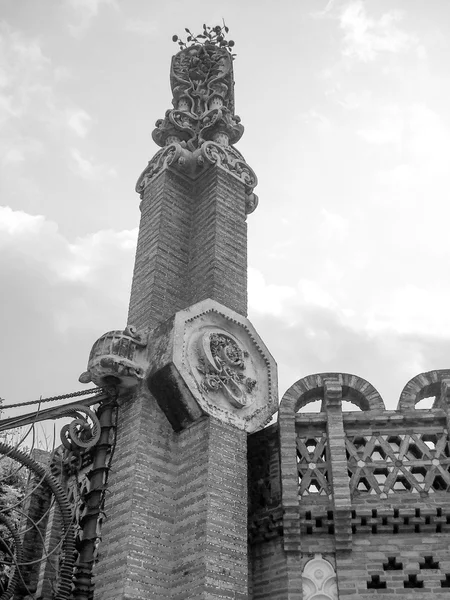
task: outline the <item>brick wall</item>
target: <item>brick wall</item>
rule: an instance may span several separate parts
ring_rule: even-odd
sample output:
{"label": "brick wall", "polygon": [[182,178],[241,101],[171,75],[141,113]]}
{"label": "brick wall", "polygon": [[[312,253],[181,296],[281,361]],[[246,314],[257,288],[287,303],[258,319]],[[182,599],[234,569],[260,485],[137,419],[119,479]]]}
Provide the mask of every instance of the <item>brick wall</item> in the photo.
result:
{"label": "brick wall", "polygon": [[[429,410],[384,411],[372,387],[368,391],[377,409],[372,409],[362,396],[353,396],[366,410],[341,413],[339,385],[333,380],[330,386],[311,385],[319,376],[313,376],[303,392],[309,401],[322,395],[324,413],[296,413],[302,399],[282,401],[277,432],[273,427],[251,435],[249,441],[249,474],[253,500],[250,512],[253,598],[276,598],[303,599],[301,575],[305,564],[317,554],[328,560],[336,572],[340,600],[359,598],[450,598],[450,444],[447,413],[442,403]],[[281,487],[282,495],[278,502],[271,490]],[[281,469],[268,468],[280,456]]]}
{"label": "brick wall", "polygon": [[176,554],[173,595],[174,600],[232,598],[238,600],[247,598],[248,577],[247,570],[247,528],[246,433],[211,418],[205,417],[179,434],[177,453],[179,457],[176,502],[176,524],[174,532],[174,550]]}
{"label": "brick wall", "polygon": [[133,600],[144,597],[149,600],[168,596],[170,587],[170,576],[174,554],[172,540],[174,517],[174,490],[176,473],[173,432],[163,413],[150,393],[144,387],[131,399],[122,400],[119,412],[116,449],[109,479],[108,494],[105,508],[106,512],[95,580],[95,600]]}

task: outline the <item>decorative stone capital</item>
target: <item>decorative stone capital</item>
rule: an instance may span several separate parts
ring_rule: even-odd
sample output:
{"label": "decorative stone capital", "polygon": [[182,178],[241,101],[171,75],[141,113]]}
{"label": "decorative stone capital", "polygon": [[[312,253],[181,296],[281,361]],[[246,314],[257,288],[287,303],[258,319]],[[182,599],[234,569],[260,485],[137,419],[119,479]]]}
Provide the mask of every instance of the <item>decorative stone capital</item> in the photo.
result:
{"label": "decorative stone capital", "polygon": [[246,193],[245,210],[247,215],[255,210],[258,204],[258,196],[252,192],[257,183],[257,177],[253,170],[249,167],[241,153],[233,147],[229,146],[225,147],[215,142],[209,141],[203,143],[201,147],[192,151],[187,148],[185,143],[174,142],[157,152],[139,177],[135,188],[142,200],[146,186],[161,172],[166,168],[170,166],[193,179],[195,179],[210,166],[216,164],[244,184]]}
{"label": "decorative stone capital", "polygon": [[152,332],[149,347],[149,362],[151,366],[147,376],[148,385],[175,430],[180,430],[203,414],[207,414],[245,431],[252,432],[264,426],[277,409],[277,372],[275,362],[250,322],[242,316],[212,300],[208,299],[178,313],[170,320]]}
{"label": "decorative stone capital", "polygon": [[136,185],[136,190],[142,198],[146,186],[160,172],[169,166],[181,171],[192,179],[196,178],[206,169],[214,165],[224,169],[244,183],[248,198],[246,202],[246,214],[250,213],[256,208],[258,200],[253,191],[258,182],[256,176],[243,157],[233,146],[242,136],[244,129],[238,116],[234,114],[234,100],[233,57],[227,49],[208,42],[181,49],[172,59],[170,80],[173,97],[172,103],[174,108],[167,111],[164,118],[157,121],[152,135],[154,142],[162,148],[153,158],[140,176]]}

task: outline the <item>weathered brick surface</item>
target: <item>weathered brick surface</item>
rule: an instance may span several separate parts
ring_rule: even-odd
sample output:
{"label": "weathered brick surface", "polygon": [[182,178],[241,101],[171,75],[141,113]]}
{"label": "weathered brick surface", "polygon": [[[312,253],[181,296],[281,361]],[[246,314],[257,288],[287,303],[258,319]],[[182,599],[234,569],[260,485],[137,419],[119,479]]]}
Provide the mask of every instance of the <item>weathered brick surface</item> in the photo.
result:
{"label": "weathered brick surface", "polygon": [[[421,598],[446,598],[450,598],[450,588],[441,588],[441,581],[445,580],[445,574],[450,574],[450,538],[449,534],[419,535],[382,535],[376,536],[354,535],[352,554],[336,557],[339,593],[339,599],[370,599],[377,596],[390,600],[401,598],[407,600]],[[425,556],[431,556],[439,562],[439,569],[428,569],[420,568]],[[386,589],[367,589],[367,582],[372,581],[372,576],[378,576],[386,585]],[[423,588],[405,588],[404,583],[410,575],[416,575],[419,582],[423,582]],[[404,566],[398,570],[386,570],[384,566],[388,564],[388,558],[394,558]]]}
{"label": "weathered brick surface", "polygon": [[247,312],[247,233],[244,185],[221,168],[215,167],[209,169],[196,183],[196,195],[193,205],[192,235],[191,240],[189,269],[190,305],[206,298],[211,298],[245,316]]}
{"label": "weathered brick surface", "polygon": [[247,526],[246,433],[214,419],[205,417],[178,435],[178,469],[176,503],[176,527],[174,533],[174,545],[176,557],[173,579],[173,598],[179,600],[198,598],[247,598],[248,579],[247,570]]}
{"label": "weathered brick surface", "polygon": [[129,310],[128,322],[138,327],[153,327],[169,317],[178,310],[186,307],[188,303],[187,279],[192,211],[192,183],[174,170],[165,169],[147,186],[141,205],[141,217]]}
{"label": "weathered brick surface", "polygon": [[195,183],[169,167],[163,171],[146,187],[141,205],[141,217],[129,311],[128,322],[142,328],[148,326],[152,328],[171,316],[177,311],[206,298],[216,300],[244,315],[247,311],[247,235],[244,185],[218,166],[211,166]]}
{"label": "weathered brick surface", "polygon": [[175,464],[173,433],[165,417],[152,396],[143,388],[133,399],[124,401],[120,407],[117,443],[109,483],[109,492],[106,504],[106,519],[103,528],[98,567],[96,571],[96,600],[136,600],[140,598],[154,599],[167,596],[170,589],[170,576],[174,554],[172,543],[173,527],[175,517],[174,496],[176,468]]}
{"label": "weathered brick surface", "polygon": [[[301,572],[305,564],[317,554],[321,554],[335,568],[340,600],[378,597],[414,599],[450,598],[450,495],[448,485],[450,465],[450,448],[448,434],[448,407],[442,402],[436,408],[427,410],[381,411],[382,402],[375,391],[353,376],[343,376],[340,381],[332,381],[329,374],[308,377],[292,387],[281,403],[278,426],[278,439],[273,432],[252,434],[249,442],[250,488],[255,490],[250,519],[253,566],[253,598],[302,598]],[[261,444],[260,452],[268,465],[279,453],[281,464],[281,504],[271,503],[270,489],[279,487],[280,472],[259,465],[253,455]],[[296,413],[299,407],[317,397],[322,397],[324,413]],[[363,411],[341,412],[341,392],[363,407]],[[326,482],[317,480],[319,471],[324,475]],[[307,477],[316,472],[314,484]],[[402,568],[391,568],[392,561]],[[261,495],[269,501],[260,503]]]}
{"label": "weathered brick surface", "polygon": [[327,428],[330,470],[333,502],[334,520],[334,528],[336,551],[351,550],[351,526],[350,519],[351,503],[345,444],[345,434],[342,413],[342,385],[332,380],[325,382],[325,391],[327,418]]}
{"label": "weathered brick surface", "polygon": [[[109,480],[109,491],[98,566],[96,570],[96,600],[130,600],[172,597],[177,600],[192,598],[228,598],[243,599],[248,597],[246,433],[207,417],[175,435],[152,395],[142,387],[131,399],[123,401],[120,410],[114,461]],[[212,298],[245,315],[246,311],[246,225],[244,185],[215,164],[194,183],[168,167],[147,186],[141,206],[142,211],[128,321],[140,328],[157,326],[179,310],[206,298]]]}

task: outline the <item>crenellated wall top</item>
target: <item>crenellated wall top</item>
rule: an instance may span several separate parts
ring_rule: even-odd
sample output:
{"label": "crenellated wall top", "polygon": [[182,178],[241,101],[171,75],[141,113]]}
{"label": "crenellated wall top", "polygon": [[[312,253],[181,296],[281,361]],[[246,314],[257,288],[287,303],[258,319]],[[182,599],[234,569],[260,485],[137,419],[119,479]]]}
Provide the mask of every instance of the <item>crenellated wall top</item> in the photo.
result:
{"label": "crenellated wall top", "polygon": [[296,413],[303,407],[309,403],[319,399],[324,400],[325,394],[325,386],[327,381],[335,381],[341,385],[343,389],[343,399],[356,405],[360,410],[367,411],[381,411],[385,410],[385,405],[378,391],[368,382],[364,379],[355,375],[344,373],[322,373],[308,376],[301,379],[295,383],[287,390],[282,399],[280,405],[280,415]]}

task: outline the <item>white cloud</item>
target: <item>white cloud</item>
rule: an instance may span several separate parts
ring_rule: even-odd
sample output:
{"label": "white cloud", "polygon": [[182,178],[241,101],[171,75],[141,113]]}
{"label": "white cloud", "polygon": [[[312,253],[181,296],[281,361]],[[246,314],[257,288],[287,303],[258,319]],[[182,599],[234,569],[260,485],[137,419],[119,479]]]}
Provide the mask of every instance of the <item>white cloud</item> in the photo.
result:
{"label": "white cloud", "polygon": [[[122,253],[126,254],[135,252],[137,237],[137,228],[133,229],[116,232],[111,230],[103,230],[81,238],[77,238],[76,242],[69,245],[70,258],[67,267],[64,271],[64,277],[72,281],[82,281],[94,283],[94,279],[101,270],[105,268],[105,259],[110,260],[112,256],[117,255]],[[112,262],[110,266],[114,266]]]}
{"label": "white cloud", "polygon": [[331,123],[329,118],[314,109],[310,109],[307,113],[303,114],[303,119],[305,123],[312,124],[316,125],[317,129],[322,132],[328,132],[331,128]]}
{"label": "white cloud", "polygon": [[328,0],[326,4],[322,10],[316,11],[312,13],[311,14],[312,17],[316,18],[320,18],[325,17],[330,14],[335,5],[336,1],[337,0]]}
{"label": "white cloud", "polygon": [[382,298],[378,299],[376,305],[368,312],[368,330],[380,332],[384,330],[394,331],[403,334],[417,334],[438,336],[450,336],[450,314],[448,310],[450,303],[450,287],[438,282],[424,281],[421,285],[411,284],[392,290]]}
{"label": "white cloud", "polygon": [[324,208],[321,208],[321,215],[322,218],[320,228],[320,234],[323,240],[327,242],[332,241],[337,241],[342,242],[347,238],[349,230],[349,220],[338,214],[331,212]]}
{"label": "white cloud", "polygon": [[[8,377],[2,381],[2,395],[11,401],[21,401],[80,389],[77,376],[85,369],[90,349],[95,340],[106,331],[123,328],[126,319],[137,231],[100,231],[71,241],[59,231],[57,224],[39,215],[32,215],[6,207],[0,207],[0,270],[3,290],[0,323],[3,341],[7,340],[7,344],[0,344],[1,365]],[[23,377],[24,363],[16,357],[23,355],[23,348],[30,348],[27,370],[27,377]]]}
{"label": "white cloud", "polygon": [[127,19],[125,22],[125,30],[131,33],[134,33],[146,36],[146,37],[153,36],[158,30],[158,24],[156,20],[148,21],[150,20],[145,21],[139,18],[140,19]]}
{"label": "white cloud", "polygon": [[398,24],[402,18],[402,12],[393,9],[385,13],[378,19],[372,18],[368,16],[363,0],[357,0],[347,5],[340,15],[340,25],[344,32],[344,45],[343,52],[345,56],[353,57],[364,62],[372,61],[381,53],[396,53],[405,51],[418,42],[415,36],[406,32],[399,28]]}
{"label": "white cloud", "polygon": [[72,164],[72,168],[75,173],[86,180],[95,181],[100,181],[112,177],[116,177],[117,173],[114,168],[106,165],[97,163],[91,158],[87,158],[81,155],[81,153],[76,149],[71,149]]}
{"label": "white cloud", "polygon": [[90,127],[92,123],[92,119],[89,114],[85,111],[81,109],[77,109],[68,112],[67,122],[70,129],[78,136],[84,138],[89,133]]}
{"label": "white cloud", "polygon": [[[5,268],[12,263],[22,273],[26,267],[32,272],[42,278],[56,288],[74,284],[80,285],[78,303],[83,300],[83,289],[99,290],[113,280],[117,283],[116,294],[124,294],[120,282],[129,281],[132,269],[132,261],[135,251],[137,236],[137,229],[119,231],[103,230],[78,238],[71,243],[59,231],[57,224],[41,215],[31,215],[22,211],[15,211],[8,207],[0,207],[0,246]],[[64,312],[65,308],[60,306],[59,311]]]}
{"label": "white cloud", "polygon": [[284,309],[284,302],[288,299],[293,298],[296,294],[295,288],[288,286],[283,286],[272,284],[267,284],[261,272],[251,267],[248,270],[248,289],[249,305],[251,309],[259,313],[277,315],[281,315]]}
{"label": "white cloud", "polygon": [[42,77],[46,74],[51,63],[49,59],[44,55],[38,40],[28,38],[4,22],[0,22],[0,127],[12,118],[22,116],[32,106],[47,101],[48,88],[42,81]]}
{"label": "white cloud", "polygon": [[98,15],[102,7],[110,7],[118,10],[118,5],[117,0],[67,0],[69,7],[76,13],[77,23],[69,25],[69,30],[74,37],[81,37],[89,28],[92,22]]}
{"label": "white cloud", "polygon": [[44,146],[38,139],[24,137],[17,135],[14,145],[11,145],[8,140],[0,140],[0,162],[3,167],[13,165],[19,165],[25,162],[26,159],[31,156],[39,156],[43,154],[44,150]]}
{"label": "white cloud", "polygon": [[[443,191],[450,185],[450,175],[448,171],[448,157],[450,153],[450,129],[443,117],[424,104],[416,103],[410,105],[384,108],[380,110],[381,116],[378,122],[357,132],[367,141],[376,144],[392,144],[401,150],[401,162],[378,172],[378,181],[385,186],[390,186],[389,190],[397,193],[401,190],[406,193],[412,190],[416,195],[420,192],[441,196]],[[414,198],[409,195],[404,197],[405,202],[411,203]]]}

